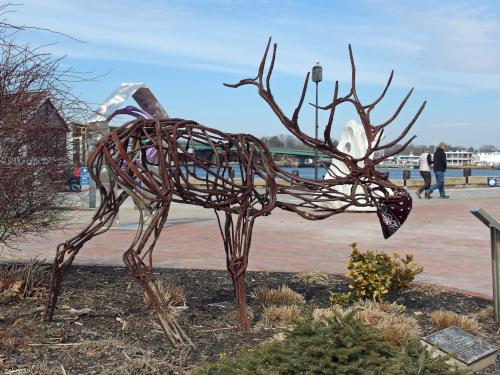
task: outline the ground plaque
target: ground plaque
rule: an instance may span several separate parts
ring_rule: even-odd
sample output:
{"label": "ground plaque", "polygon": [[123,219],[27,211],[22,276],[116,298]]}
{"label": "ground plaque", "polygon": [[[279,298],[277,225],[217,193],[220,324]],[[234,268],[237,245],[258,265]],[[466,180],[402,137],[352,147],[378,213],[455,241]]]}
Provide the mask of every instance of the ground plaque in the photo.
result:
{"label": "ground plaque", "polygon": [[456,360],[461,364],[471,371],[478,371],[483,368],[487,367],[495,362],[497,354],[497,349],[487,342],[476,337],[456,327],[450,327],[443,330],[439,331],[424,338],[423,341],[428,344],[447,354],[452,354],[456,355]]}

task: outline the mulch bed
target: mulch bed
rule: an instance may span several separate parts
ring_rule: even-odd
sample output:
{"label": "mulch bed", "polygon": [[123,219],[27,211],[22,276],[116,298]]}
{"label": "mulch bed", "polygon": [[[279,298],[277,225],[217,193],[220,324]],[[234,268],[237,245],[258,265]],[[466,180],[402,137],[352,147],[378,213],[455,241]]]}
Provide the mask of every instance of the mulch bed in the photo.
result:
{"label": "mulch bed", "polygon": [[[22,374],[183,374],[202,363],[217,359],[220,355],[233,353],[245,346],[253,346],[274,335],[278,329],[267,326],[260,321],[260,309],[250,297],[248,301],[253,330],[247,334],[237,330],[232,283],[227,272],[219,271],[169,269],[160,270],[161,277],[167,280],[173,280],[185,289],[187,307],[177,319],[197,347],[190,351],[174,349],[170,346],[159,326],[153,311],[144,309],[143,292],[122,268],[98,267],[73,267],[65,279],[53,323],[44,324],[40,321],[41,313],[35,309],[43,303],[38,300],[0,302],[0,372]],[[413,314],[420,322],[424,334],[430,333],[432,328],[429,319],[430,312],[439,309],[451,310],[461,314],[474,314],[491,305],[491,301],[452,292],[444,292],[432,297],[416,289],[409,289],[389,296],[387,300],[406,305],[408,314]],[[247,276],[247,284],[249,293],[257,286],[280,287],[283,283],[303,295],[310,306],[329,307],[328,290],[347,291],[348,282],[344,277],[331,275],[328,286],[307,285],[293,274],[281,273],[249,272]],[[497,346],[500,340],[492,316],[478,316],[482,337]],[[500,374],[500,360],[493,365],[479,374]],[[70,314],[70,308],[78,310],[91,309],[87,314],[79,315]]]}

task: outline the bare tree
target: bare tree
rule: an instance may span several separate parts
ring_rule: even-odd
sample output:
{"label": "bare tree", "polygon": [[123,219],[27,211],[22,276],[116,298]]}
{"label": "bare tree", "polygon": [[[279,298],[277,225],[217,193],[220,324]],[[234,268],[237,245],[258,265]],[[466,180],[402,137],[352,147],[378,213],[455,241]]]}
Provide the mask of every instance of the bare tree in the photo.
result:
{"label": "bare tree", "polygon": [[[312,149],[302,143],[302,142],[292,135],[288,134],[279,134],[281,135],[269,136],[265,136],[261,138],[262,142],[267,146],[272,148],[275,147],[279,148],[296,149],[301,149],[299,150],[308,149]],[[335,139],[334,144],[338,143]]]}
{"label": "bare tree", "polygon": [[7,22],[6,15],[16,7],[11,2],[0,6],[0,207],[0,249],[5,246],[12,246],[14,241],[19,241],[29,235],[40,235],[61,223],[64,218],[65,195],[61,193],[69,163],[66,144],[69,120],[74,116],[82,114],[85,107],[79,99],[71,94],[71,84],[83,78],[70,69],[60,67],[62,60],[44,52],[42,46],[37,47],[16,42],[17,35],[23,32],[29,27],[13,25]]}

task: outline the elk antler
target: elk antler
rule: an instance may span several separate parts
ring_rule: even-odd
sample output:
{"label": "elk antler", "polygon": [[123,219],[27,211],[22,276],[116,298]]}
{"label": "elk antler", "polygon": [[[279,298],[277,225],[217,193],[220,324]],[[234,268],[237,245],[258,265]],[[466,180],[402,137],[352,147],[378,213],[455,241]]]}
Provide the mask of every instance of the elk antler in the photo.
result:
{"label": "elk antler", "polygon": [[[349,53],[351,65],[351,90],[346,96],[339,98],[335,96],[333,101],[328,106],[322,107],[318,106],[318,108],[332,111],[331,113],[335,111],[336,106],[344,102],[349,102],[354,106],[359,116],[367,138],[368,143],[368,147],[364,156],[352,160],[356,161],[363,160],[370,156],[373,152],[383,150],[394,146],[405,137],[422,112],[426,104],[426,100],[422,103],[419,109],[412,119],[399,135],[392,141],[382,146],[379,145],[385,128],[387,126],[395,120],[413,92],[414,88],[411,88],[394,113],[388,120],[378,125],[372,125],[370,119],[370,113],[386,94],[394,76],[394,71],[392,70],[388,80],[384,89],[378,98],[373,102],[364,106],[359,99],[356,89],[356,69],[351,46],[349,43]],[[401,146],[379,158],[373,160],[373,164],[377,164],[391,156],[399,153],[407,147],[417,136],[413,136]],[[337,92],[338,82],[337,80],[335,90]],[[329,129],[330,122],[324,132]]]}
{"label": "elk antler", "polygon": [[[286,128],[304,144],[337,159],[348,161],[349,164],[368,159],[374,152],[386,149],[394,146],[405,137],[425,107],[427,101],[423,102],[411,121],[394,140],[384,145],[380,145],[384,128],[395,120],[413,92],[413,87],[408,93],[392,116],[384,122],[378,125],[372,125],[370,121],[370,113],[373,109],[384,97],[392,81],[394,72],[392,71],[385,87],[380,96],[372,103],[363,105],[359,99],[356,89],[356,69],[351,46],[349,43],[349,53],[351,65],[351,89],[346,96],[338,98],[338,81],[335,82],[335,88],[332,102],[326,106],[318,106],[318,108],[331,111],[324,132],[324,140],[315,139],[302,132],[298,124],[298,116],[304,101],[309,79],[309,71],[306,76],[300,99],[291,119],[286,116],[275,101],[270,89],[270,79],[274,66],[277,44],[273,44],[273,52],[264,87],[263,76],[271,41],[270,37],[267,46],[259,67],[257,78],[242,79],[238,84],[223,84],[228,87],[236,88],[243,85],[250,84],[257,86],[259,94],[268,104]],[[338,150],[331,140],[331,133],[336,107],[345,102],[351,103],[355,108],[359,116],[367,138],[368,147],[364,156],[355,158]],[[401,146],[379,158],[373,160],[371,164],[378,164],[383,160],[404,150],[413,140],[417,136],[413,136]]]}
{"label": "elk antler", "polygon": [[[259,94],[268,104],[276,115],[287,129],[303,143],[308,146],[318,150],[334,158],[346,161],[353,159],[350,155],[339,151],[332,141],[329,135],[329,130],[331,127],[331,122],[327,125],[328,131],[328,135],[325,129],[325,141],[319,140],[309,136],[300,130],[298,123],[299,113],[302,107],[307,89],[310,73],[307,73],[305,79],[300,99],[291,119],[286,116],[274,99],[271,91],[270,82],[276,56],[277,44],[273,43],[273,52],[264,87],[263,78],[265,66],[271,42],[271,37],[269,40],[265,52],[260,64],[257,77],[244,79],[235,84],[224,83],[225,86],[235,88],[245,85],[250,84],[257,86]],[[332,122],[334,110],[332,110],[330,116]],[[336,87],[334,99],[336,98],[338,87]]]}

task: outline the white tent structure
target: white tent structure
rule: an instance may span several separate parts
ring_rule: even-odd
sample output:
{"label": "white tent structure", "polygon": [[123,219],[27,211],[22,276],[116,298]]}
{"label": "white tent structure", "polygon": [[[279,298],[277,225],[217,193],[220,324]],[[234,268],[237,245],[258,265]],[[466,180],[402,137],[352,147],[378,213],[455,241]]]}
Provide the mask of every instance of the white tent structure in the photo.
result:
{"label": "white tent structure", "polygon": [[127,101],[131,98],[133,98],[139,107],[154,117],[161,119],[165,119],[169,116],[149,88],[143,83],[121,83],[115,90],[99,107],[96,112],[96,114],[88,123],[92,123],[105,121],[115,110],[122,108]]}
{"label": "white tent structure", "polygon": [[[107,119],[113,112],[126,106],[127,101],[132,98],[136,103],[138,107],[148,113],[153,117],[160,119],[165,119],[169,118],[168,114],[148,87],[143,82],[138,83],[121,83],[97,109],[94,116],[86,123],[86,129],[88,145],[89,149],[92,149],[94,144],[102,137],[108,135],[113,125],[109,123]],[[123,124],[118,122],[117,125]]]}
{"label": "white tent structure", "polygon": [[[165,119],[169,118],[168,114],[151,91],[143,82],[139,83],[121,83],[102,104],[98,108],[95,114],[87,124],[88,144],[89,151],[93,148],[96,142],[102,137],[108,135],[113,125],[108,122],[108,118],[113,112],[126,106],[127,101],[132,98],[136,102],[137,106],[155,118],[161,119]],[[91,184],[89,195],[89,207],[96,208],[96,191],[95,184]],[[105,172],[100,176],[104,185],[109,184],[109,177]],[[119,226],[119,217],[117,214],[113,226]],[[107,169],[104,167],[103,172]]]}
{"label": "white tent structure", "polygon": [[[347,123],[340,137],[338,146],[338,150],[357,158],[364,156],[368,147],[368,142],[362,125],[351,119]],[[333,159],[328,172],[325,175],[324,180],[333,179],[335,175],[347,175],[349,171],[345,163],[339,160]],[[376,207],[360,207],[352,206],[347,209],[349,211],[356,211],[369,212],[376,211]],[[350,194],[353,185],[339,185],[336,189],[343,193]],[[329,208],[337,208],[344,204],[343,202],[329,202],[324,205]],[[356,193],[362,194],[364,190],[360,187],[358,187]],[[363,167],[363,162],[357,162]]]}

